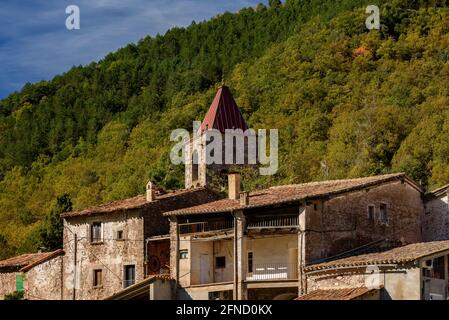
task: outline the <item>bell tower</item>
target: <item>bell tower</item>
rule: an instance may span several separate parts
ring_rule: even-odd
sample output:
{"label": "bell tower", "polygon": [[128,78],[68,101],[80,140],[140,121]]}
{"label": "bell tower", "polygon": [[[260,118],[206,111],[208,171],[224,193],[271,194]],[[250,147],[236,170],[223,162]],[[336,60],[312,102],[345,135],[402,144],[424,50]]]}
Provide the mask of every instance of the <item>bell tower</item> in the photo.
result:
{"label": "bell tower", "polygon": [[[190,146],[185,156],[190,160],[186,162],[185,173],[185,187],[189,188],[202,186],[221,185],[226,185],[226,174],[231,171],[231,167],[245,164],[238,161],[229,162],[229,149],[225,148],[227,138],[225,134],[228,129],[240,130],[244,133],[248,128],[243,116],[234,99],[230,90],[226,85],[220,86],[210,107],[195,137],[189,142]],[[210,146],[214,141],[221,143],[221,155],[219,150],[210,151]],[[232,157],[237,159],[245,151],[237,150],[233,143]],[[245,139],[244,145],[246,151],[248,143]],[[247,156],[243,157],[247,162]]]}

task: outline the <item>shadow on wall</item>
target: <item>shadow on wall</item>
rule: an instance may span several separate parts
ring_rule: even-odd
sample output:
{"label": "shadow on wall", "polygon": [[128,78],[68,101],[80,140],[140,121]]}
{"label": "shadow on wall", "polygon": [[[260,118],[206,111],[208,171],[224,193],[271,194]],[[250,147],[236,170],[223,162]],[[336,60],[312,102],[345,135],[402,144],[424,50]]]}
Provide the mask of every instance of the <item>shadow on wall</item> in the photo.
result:
{"label": "shadow on wall", "polygon": [[389,293],[384,289],[381,289],[381,293],[380,294],[381,300],[393,300]]}

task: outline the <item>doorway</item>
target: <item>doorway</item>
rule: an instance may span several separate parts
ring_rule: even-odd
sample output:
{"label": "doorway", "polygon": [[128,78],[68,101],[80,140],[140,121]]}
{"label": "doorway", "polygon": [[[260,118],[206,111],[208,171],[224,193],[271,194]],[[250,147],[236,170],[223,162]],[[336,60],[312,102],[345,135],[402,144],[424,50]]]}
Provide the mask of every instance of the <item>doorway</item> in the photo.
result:
{"label": "doorway", "polygon": [[209,255],[207,254],[201,254],[200,257],[200,283],[202,284],[206,284],[210,283],[210,262]]}

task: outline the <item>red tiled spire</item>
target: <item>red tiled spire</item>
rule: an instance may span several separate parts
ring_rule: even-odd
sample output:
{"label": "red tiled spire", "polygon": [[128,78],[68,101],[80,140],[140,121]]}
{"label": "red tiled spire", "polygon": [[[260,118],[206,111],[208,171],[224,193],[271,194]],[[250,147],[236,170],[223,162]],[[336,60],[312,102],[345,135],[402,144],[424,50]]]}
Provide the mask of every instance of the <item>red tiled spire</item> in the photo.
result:
{"label": "red tiled spire", "polygon": [[216,129],[225,134],[225,129],[241,129],[245,132],[248,128],[247,125],[228,87],[222,85],[218,91],[201,126],[201,133],[209,129]]}

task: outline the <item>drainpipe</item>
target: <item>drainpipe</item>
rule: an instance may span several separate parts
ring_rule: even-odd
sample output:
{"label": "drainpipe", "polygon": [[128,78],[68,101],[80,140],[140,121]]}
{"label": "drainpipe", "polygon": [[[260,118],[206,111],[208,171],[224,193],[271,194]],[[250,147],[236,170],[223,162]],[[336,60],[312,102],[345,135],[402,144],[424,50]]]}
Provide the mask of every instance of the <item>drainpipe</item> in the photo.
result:
{"label": "drainpipe", "polygon": [[144,264],[145,262],[145,273],[144,277],[145,279],[148,275],[149,274],[148,269],[148,246],[150,239],[146,239],[145,242],[145,252],[144,254],[145,260]]}
{"label": "drainpipe", "polygon": [[306,292],[304,291],[303,274],[304,269],[303,266],[303,245],[304,237],[304,233],[300,228],[299,233],[300,244],[299,253],[299,278],[299,290],[300,295],[302,295]]}
{"label": "drainpipe", "polygon": [[230,212],[234,219],[234,259],[234,263],[233,267],[234,271],[234,281],[233,285],[234,289],[234,300],[237,300],[238,292],[238,261],[237,254],[238,256],[237,249],[237,220],[233,210]]}
{"label": "drainpipe", "polygon": [[75,300],[76,300],[76,294],[77,272],[77,245],[78,239],[77,234],[74,234],[74,271],[73,282],[73,286],[72,299]]}

